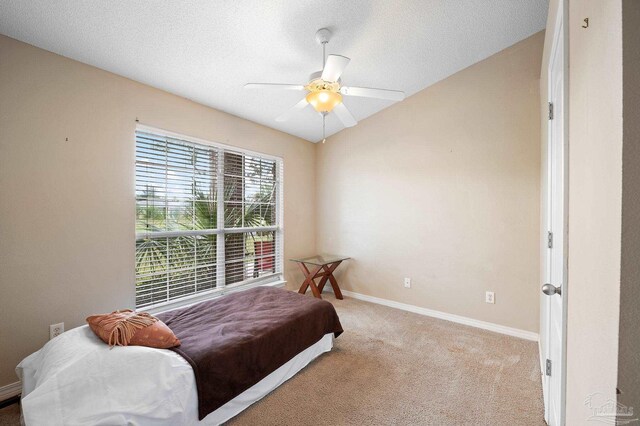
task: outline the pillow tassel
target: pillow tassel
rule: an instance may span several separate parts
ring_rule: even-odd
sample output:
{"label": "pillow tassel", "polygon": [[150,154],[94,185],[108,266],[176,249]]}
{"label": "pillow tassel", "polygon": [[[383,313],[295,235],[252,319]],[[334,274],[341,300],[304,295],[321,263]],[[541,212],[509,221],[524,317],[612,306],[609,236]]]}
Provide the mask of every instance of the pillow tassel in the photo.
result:
{"label": "pillow tassel", "polygon": [[[138,330],[153,324],[159,320],[144,311],[143,313],[136,313],[125,318],[107,318],[102,323],[103,325],[108,326],[115,323],[115,325],[110,334],[108,343],[110,347],[116,346],[127,346],[136,332]],[[117,311],[114,313],[129,313],[134,311],[128,310]]]}

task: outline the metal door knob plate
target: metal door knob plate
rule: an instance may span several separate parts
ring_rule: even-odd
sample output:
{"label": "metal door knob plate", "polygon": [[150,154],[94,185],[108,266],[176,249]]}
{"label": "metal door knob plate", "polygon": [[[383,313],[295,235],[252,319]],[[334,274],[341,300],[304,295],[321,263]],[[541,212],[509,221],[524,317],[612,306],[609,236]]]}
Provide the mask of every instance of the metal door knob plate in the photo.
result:
{"label": "metal door knob plate", "polygon": [[554,285],[547,283],[542,286],[542,292],[547,295],[551,296],[556,294],[561,295],[561,287],[555,287]]}

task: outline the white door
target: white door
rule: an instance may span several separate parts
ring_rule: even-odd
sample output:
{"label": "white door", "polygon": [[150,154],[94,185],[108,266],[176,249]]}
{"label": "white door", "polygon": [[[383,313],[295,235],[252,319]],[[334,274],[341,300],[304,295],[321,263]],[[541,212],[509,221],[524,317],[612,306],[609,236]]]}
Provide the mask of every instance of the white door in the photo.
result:
{"label": "white door", "polygon": [[546,208],[546,223],[548,234],[545,239],[547,246],[545,261],[545,280],[541,295],[541,344],[543,382],[545,405],[545,420],[552,426],[564,424],[564,399],[565,353],[566,343],[565,339],[566,285],[566,249],[565,245],[566,215],[566,177],[565,92],[565,40],[563,26],[563,14],[561,8],[557,16],[548,72],[550,112],[548,130]]}

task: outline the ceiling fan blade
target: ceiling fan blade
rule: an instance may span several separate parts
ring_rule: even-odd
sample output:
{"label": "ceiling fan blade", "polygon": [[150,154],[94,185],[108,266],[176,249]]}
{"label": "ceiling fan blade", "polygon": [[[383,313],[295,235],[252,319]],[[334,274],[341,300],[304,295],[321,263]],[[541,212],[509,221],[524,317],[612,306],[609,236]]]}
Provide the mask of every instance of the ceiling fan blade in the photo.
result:
{"label": "ceiling fan blade", "polygon": [[302,85],[287,84],[271,83],[249,83],[244,86],[245,89],[273,89],[296,90],[304,90],[304,86]]}
{"label": "ceiling fan blade", "polygon": [[281,122],[287,121],[294,113],[299,111],[305,108],[308,104],[306,98],[304,98],[296,104],[291,108],[276,118],[276,121]]}
{"label": "ceiling fan blade", "polygon": [[321,78],[326,81],[331,82],[337,82],[346,67],[351,59],[340,55],[328,55],[325,66],[322,73]]}
{"label": "ceiling fan blade", "polygon": [[405,99],[405,93],[401,91],[382,89],[370,88],[356,87],[352,87],[342,86],[340,89],[340,93],[344,95],[350,96],[365,97],[389,100],[396,101],[401,101]]}
{"label": "ceiling fan blade", "polygon": [[356,126],[357,122],[353,116],[346,107],[343,103],[339,103],[334,107],[333,111],[339,119],[344,125],[346,127],[351,127]]}

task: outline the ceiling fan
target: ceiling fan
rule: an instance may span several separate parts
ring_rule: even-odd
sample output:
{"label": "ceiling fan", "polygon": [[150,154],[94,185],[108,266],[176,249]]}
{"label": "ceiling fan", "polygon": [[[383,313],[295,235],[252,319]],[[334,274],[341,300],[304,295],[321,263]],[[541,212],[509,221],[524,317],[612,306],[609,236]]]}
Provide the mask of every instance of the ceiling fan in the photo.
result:
{"label": "ceiling fan", "polygon": [[305,85],[270,83],[249,83],[243,86],[247,89],[278,89],[302,91],[306,90],[308,94],[290,109],[275,119],[280,122],[287,121],[295,114],[311,104],[317,112],[323,116],[323,144],[325,141],[325,119],[327,114],[334,112],[345,127],[352,127],[358,123],[342,102],[342,95],[373,98],[396,101],[404,100],[405,96],[404,91],[347,86],[343,86],[340,77],[351,59],[347,57],[333,54],[326,56],[325,51],[332,34],[330,30],[323,28],[316,32],[316,41],[323,47],[323,69],[310,75],[309,82]]}

